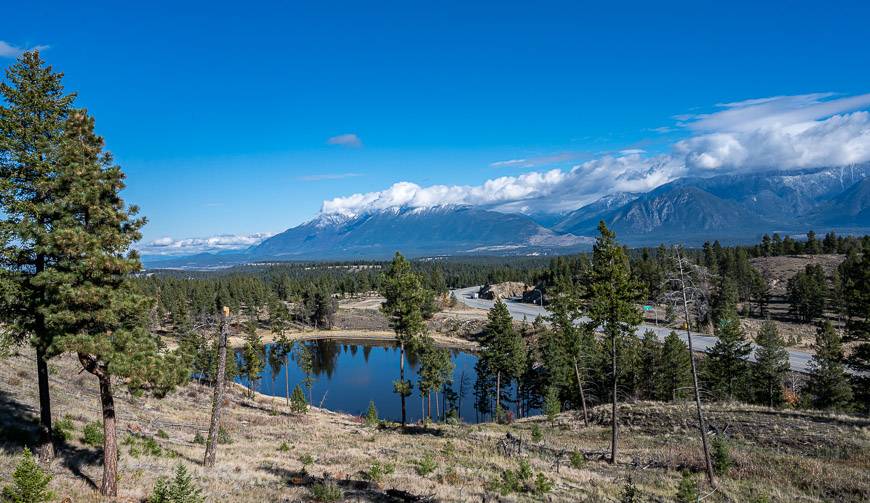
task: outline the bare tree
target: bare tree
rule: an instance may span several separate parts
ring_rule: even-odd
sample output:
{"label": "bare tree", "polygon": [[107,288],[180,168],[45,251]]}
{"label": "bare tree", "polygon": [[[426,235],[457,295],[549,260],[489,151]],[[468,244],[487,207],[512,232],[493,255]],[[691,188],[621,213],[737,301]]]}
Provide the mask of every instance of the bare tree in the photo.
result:
{"label": "bare tree", "polygon": [[691,319],[689,311],[690,304],[694,306],[697,315],[705,314],[709,307],[709,292],[706,271],[702,268],[694,264],[685,257],[680,247],[673,246],[674,274],[667,278],[670,290],[665,295],[666,300],[676,305],[682,304],[684,314],[687,343],[690,356],[691,368],[698,423],[705,460],[707,477],[710,484],[715,487],[715,479],[707,439],[707,430],[703,412],[698,380],[691,330]]}
{"label": "bare tree", "polygon": [[213,467],[215,463],[216,449],[220,424],[220,419],[223,406],[225,387],[228,327],[229,323],[228,320],[230,312],[229,308],[225,306],[222,309],[219,339],[219,345],[218,364],[215,379],[215,385],[210,426],[206,450],[204,458],[204,465],[208,467]]}

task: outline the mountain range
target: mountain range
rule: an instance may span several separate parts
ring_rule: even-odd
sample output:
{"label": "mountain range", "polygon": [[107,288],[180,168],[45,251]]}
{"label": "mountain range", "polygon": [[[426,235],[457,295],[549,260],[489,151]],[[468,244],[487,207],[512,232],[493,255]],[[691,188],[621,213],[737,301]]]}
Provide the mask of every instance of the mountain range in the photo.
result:
{"label": "mountain range", "polygon": [[447,205],[427,208],[398,207],[368,211],[353,215],[321,214],[312,220],[271,237],[244,251],[159,260],[145,256],[146,265],[153,267],[215,267],[243,262],[276,260],[361,259],[386,259],[398,250],[409,256],[563,254],[590,248],[596,234],[599,221],[604,220],[623,243],[636,246],[678,242],[693,246],[715,238],[725,243],[756,242],[763,233],[802,233],[812,228],[817,231],[867,232],[870,227],[870,164],[845,167],[724,175],[705,178],[680,178],[646,193],[615,193],[565,214],[530,215],[500,212],[481,207]]}

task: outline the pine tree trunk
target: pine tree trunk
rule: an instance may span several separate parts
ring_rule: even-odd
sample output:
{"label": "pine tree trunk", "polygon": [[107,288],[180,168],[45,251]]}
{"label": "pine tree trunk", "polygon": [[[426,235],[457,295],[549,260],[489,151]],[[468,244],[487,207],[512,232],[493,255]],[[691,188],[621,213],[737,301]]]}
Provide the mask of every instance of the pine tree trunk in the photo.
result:
{"label": "pine tree trunk", "polygon": [[49,373],[45,351],[41,344],[38,344],[36,357],[37,361],[37,368],[40,412],[39,435],[38,458],[43,462],[49,462],[54,459],[55,453],[52,431],[51,406],[49,390]]}
{"label": "pine tree trunk", "polygon": [[[289,407],[290,401],[289,378],[289,355],[285,355],[285,387],[286,403]],[[309,404],[310,402],[310,396],[309,398]]]}
{"label": "pine tree trunk", "polygon": [[117,497],[117,468],[118,454],[116,432],[116,421],[114,403],[112,392],[110,376],[104,368],[99,379],[104,431],[103,456],[103,473],[100,491],[102,496]]}
{"label": "pine tree trunk", "polygon": [[499,419],[499,413],[501,409],[500,402],[500,371],[497,371],[497,375],[496,396],[495,394],[496,403],[495,410],[496,418],[495,418],[498,423]]}
{"label": "pine tree trunk", "polygon": [[400,342],[400,380],[402,387],[400,395],[401,399],[401,424],[404,429],[406,422],[406,399],[404,391],[405,380],[404,379],[404,363],[405,349],[404,342]]}
{"label": "pine tree trunk", "polygon": [[617,342],[616,333],[614,332],[611,337],[612,347],[612,427],[611,450],[610,464],[615,464],[618,452],[618,438],[619,434],[618,429],[617,392]]}
{"label": "pine tree trunk", "polygon": [[689,327],[689,319],[688,300],[685,287],[685,282],[682,258],[677,248],[677,259],[679,266],[681,293],[682,293],[686,326],[686,332],[691,365],[694,393],[696,404],[698,424],[702,441],[702,445],[705,458],[706,470],[708,482],[714,487],[716,486],[713,468],[708,446],[706,434],[706,429],[701,402],[696,365],[694,356],[692,336]]}
{"label": "pine tree trunk", "polygon": [[585,394],[582,380],[580,375],[579,368],[576,356],[573,359],[575,373],[577,378],[579,387],[582,407],[583,411],[584,425],[588,427],[588,414],[587,407],[585,399]]}
{"label": "pine tree trunk", "polygon": [[229,308],[224,307],[221,322],[219,340],[219,352],[217,373],[212,408],[209,432],[204,460],[204,465],[208,467],[213,467],[215,463],[217,442],[220,425],[220,421],[224,398],[227,350],[228,320],[229,312]]}
{"label": "pine tree trunk", "polygon": [[[44,316],[37,310],[36,315],[36,331],[35,338],[37,343],[36,348],[37,370],[40,412],[39,434],[37,454],[41,462],[49,462],[54,459],[55,453],[52,430],[52,422],[48,367],[45,343],[47,338],[46,333]],[[37,275],[45,270],[45,256],[38,253],[35,264],[35,271]]]}

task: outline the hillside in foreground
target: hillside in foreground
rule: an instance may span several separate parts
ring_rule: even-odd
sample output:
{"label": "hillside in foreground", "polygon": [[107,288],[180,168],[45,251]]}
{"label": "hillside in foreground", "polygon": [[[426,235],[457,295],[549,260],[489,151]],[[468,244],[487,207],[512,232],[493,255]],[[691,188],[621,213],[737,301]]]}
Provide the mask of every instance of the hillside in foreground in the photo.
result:
{"label": "hillside in foreground", "polygon": [[[220,446],[215,470],[207,470],[200,464],[204,448],[193,440],[207,429],[211,389],[193,383],[162,400],[132,398],[125,394],[117,398],[121,444],[119,501],[144,501],[159,476],[169,476],[177,462],[186,464],[208,501],[254,502],[311,500],[318,482],[335,481],[348,501],[513,501],[530,500],[567,501],[616,501],[630,478],[647,501],[673,501],[683,470],[691,470],[700,481],[701,458],[690,404],[637,403],[623,406],[622,452],[618,465],[612,467],[602,459],[609,446],[608,407],[594,408],[588,428],[572,413],[563,413],[552,422],[541,416],[506,425],[437,425],[430,428],[412,427],[404,434],[392,426],[370,427],[356,417],[314,409],[303,415],[291,415],[281,400],[261,396],[254,400],[245,399],[239,389],[230,391],[225,426],[230,442]],[[722,479],[719,490],[704,501],[866,501],[870,496],[870,420],[808,412],[778,411],[740,405],[709,406],[710,428],[727,437],[735,467]],[[72,379],[51,378],[55,418],[70,418],[72,431],[51,468],[53,488],[60,500],[80,502],[100,501],[93,490],[101,471],[98,450],[81,442],[86,423],[99,420],[99,404],[93,379],[83,373]],[[5,360],[0,370],[0,479],[7,481],[22,445],[34,439],[36,388],[31,379],[33,355],[27,350]],[[546,494],[522,493],[501,494],[507,470],[517,471],[522,460],[528,461],[533,480],[540,474],[553,485]],[[51,361],[54,375],[76,375],[78,363],[68,355]],[[522,440],[521,454],[507,453],[498,447],[508,432]],[[378,463],[395,471],[379,476],[372,466]]]}

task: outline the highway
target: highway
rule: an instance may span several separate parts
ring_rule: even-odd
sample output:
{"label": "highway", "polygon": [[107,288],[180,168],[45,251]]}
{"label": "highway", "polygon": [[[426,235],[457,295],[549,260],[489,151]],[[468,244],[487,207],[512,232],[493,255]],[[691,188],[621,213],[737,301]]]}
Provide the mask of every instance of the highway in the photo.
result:
{"label": "highway", "polygon": [[[504,299],[511,315],[516,320],[526,320],[531,323],[539,315],[546,317],[551,313],[541,306],[519,302],[514,299]],[[474,298],[480,287],[475,286],[452,291],[458,300],[469,307],[487,310],[491,309],[494,304],[493,300]],[[789,350],[789,363],[792,370],[801,373],[808,373],[811,354],[801,351]],[[718,338],[698,333],[692,332],[693,345],[694,351],[705,352],[710,350],[716,342]],[[672,329],[645,324],[638,326],[636,334],[639,338],[647,330],[652,330],[662,341]],[[687,343],[686,330],[675,330],[683,341]],[[582,318],[574,322],[579,324],[588,321],[588,318]],[[754,352],[756,347],[753,343],[753,353],[749,359],[754,362]]]}

